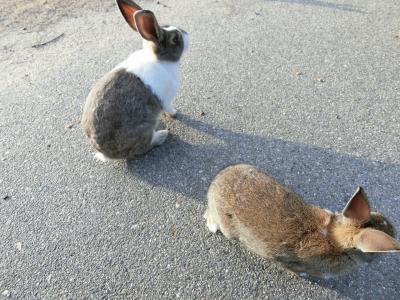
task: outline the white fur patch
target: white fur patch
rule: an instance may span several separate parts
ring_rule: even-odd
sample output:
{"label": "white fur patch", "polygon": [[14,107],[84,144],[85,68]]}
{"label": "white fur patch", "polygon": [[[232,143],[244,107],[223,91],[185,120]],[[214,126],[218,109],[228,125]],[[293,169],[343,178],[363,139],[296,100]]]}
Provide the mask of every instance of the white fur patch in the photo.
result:
{"label": "white fur patch", "polygon": [[167,31],[171,31],[178,30],[179,32],[179,29],[177,27],[173,26],[166,26],[168,27],[163,27],[163,29]]}
{"label": "white fur patch", "polygon": [[94,155],[94,157],[97,161],[106,162],[111,161],[111,159],[107,158],[104,154],[100,152],[96,152]]}
{"label": "white fur patch", "polygon": [[129,72],[139,77],[145,84],[149,86],[154,94],[158,97],[162,104],[164,109],[172,106],[170,105],[175,96],[179,88],[180,81],[178,69],[178,62],[164,62],[158,61],[154,53],[150,49],[146,49],[139,50],[133,53],[123,62],[116,67],[123,67]]}
{"label": "white fur patch", "polygon": [[210,232],[215,233],[219,230],[219,225],[217,224],[208,224],[207,222],[207,226]]}

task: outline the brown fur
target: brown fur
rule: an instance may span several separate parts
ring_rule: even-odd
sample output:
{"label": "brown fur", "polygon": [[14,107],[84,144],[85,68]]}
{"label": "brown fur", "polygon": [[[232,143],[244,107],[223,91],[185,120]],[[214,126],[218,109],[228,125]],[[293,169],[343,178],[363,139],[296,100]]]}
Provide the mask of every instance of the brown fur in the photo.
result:
{"label": "brown fur", "polygon": [[151,139],[158,122],[162,107],[160,102],[156,96],[152,94],[142,81],[136,76],[122,68],[117,68],[108,73],[96,83],[87,97],[83,113],[82,122],[82,126],[93,147],[107,157],[114,159],[130,158],[136,155],[146,153],[151,147]]}
{"label": "brown fur", "polygon": [[[306,203],[295,193],[272,178],[259,171],[255,167],[244,164],[231,166],[221,171],[211,183],[208,194],[207,223],[212,224],[217,224],[224,235],[229,238],[237,238],[250,250],[264,257],[274,259],[293,271],[304,272],[317,276],[331,276],[347,272],[356,268],[362,263],[371,259],[374,255],[355,250],[355,238],[363,229],[363,224],[344,217],[340,214],[332,214],[318,207]],[[379,229],[393,236],[393,227],[381,214],[372,214],[370,226],[379,223]]]}

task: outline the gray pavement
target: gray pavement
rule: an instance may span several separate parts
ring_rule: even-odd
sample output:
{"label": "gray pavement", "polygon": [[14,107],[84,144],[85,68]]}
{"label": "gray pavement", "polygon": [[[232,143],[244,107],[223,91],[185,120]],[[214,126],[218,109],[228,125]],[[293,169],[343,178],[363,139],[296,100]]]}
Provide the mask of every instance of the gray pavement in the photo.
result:
{"label": "gray pavement", "polygon": [[[211,178],[224,166],[238,162],[253,163],[291,187],[308,201],[333,210],[341,209],[358,184],[364,186],[374,208],[385,213],[399,230],[400,114],[400,49],[399,1],[348,0],[344,1],[292,0],[203,1],[163,0],[160,5],[155,1],[138,1],[142,6],[155,11],[160,23],[180,25],[191,34],[191,48],[182,61],[182,87],[175,102],[179,115],[176,120],[164,118],[162,126],[169,128],[172,134],[164,145],[133,161],[101,164],[94,161],[92,151],[82,133],[79,122],[83,101],[93,83],[140,45],[140,40],[124,22],[113,3],[104,10],[85,9],[74,15],[66,15],[47,25],[33,28],[5,26],[0,36],[0,252],[0,298],[23,299],[113,299],[149,298],[254,299],[398,299],[400,289],[399,274],[400,255],[385,255],[356,273],[330,280],[298,278],[269,261],[260,259],[233,241],[208,233],[202,217],[205,207],[205,194]],[[57,41],[38,48],[31,47],[61,35]]]}

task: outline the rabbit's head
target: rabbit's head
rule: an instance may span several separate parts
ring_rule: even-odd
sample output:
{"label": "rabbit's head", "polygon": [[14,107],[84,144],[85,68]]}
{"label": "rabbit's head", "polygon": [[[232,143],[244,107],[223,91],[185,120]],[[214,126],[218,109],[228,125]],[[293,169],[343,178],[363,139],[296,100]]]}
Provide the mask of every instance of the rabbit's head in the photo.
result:
{"label": "rabbit's head", "polygon": [[333,214],[329,228],[329,233],[331,240],[337,248],[352,255],[356,260],[369,261],[374,256],[373,253],[384,252],[400,252],[400,243],[394,239],[395,235],[395,231],[393,226],[380,212],[371,212],[369,202],[365,193],[360,186],[347,204],[342,212]]}
{"label": "rabbit's head", "polygon": [[381,252],[400,252],[400,243],[394,239],[395,231],[393,226],[381,213],[375,212],[371,212],[368,200],[362,188],[360,186],[347,204],[342,212],[333,213],[327,212],[322,233],[326,236],[329,247],[318,249],[319,243],[315,241],[313,250],[319,252],[319,255],[308,257],[300,261],[292,258],[280,258],[289,268],[297,272],[305,272],[315,276],[328,278],[334,276],[346,273],[357,268],[363,264],[370,262]]}
{"label": "rabbit's head", "polygon": [[153,12],[143,9],[131,0],[117,0],[117,3],[121,12],[125,19],[132,29],[139,33],[143,39],[143,48],[154,53],[158,60],[165,61],[175,62],[179,61],[183,53],[188,47],[189,40],[187,32],[177,27],[167,25],[161,26],[159,25]]}

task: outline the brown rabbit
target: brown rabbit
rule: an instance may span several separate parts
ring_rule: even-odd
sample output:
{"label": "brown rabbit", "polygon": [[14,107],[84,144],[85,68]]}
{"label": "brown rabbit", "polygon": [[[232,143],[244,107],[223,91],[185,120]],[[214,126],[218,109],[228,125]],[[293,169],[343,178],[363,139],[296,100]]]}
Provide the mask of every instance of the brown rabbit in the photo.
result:
{"label": "brown rabbit", "polygon": [[374,252],[400,252],[400,243],[394,239],[395,233],[393,226],[382,214],[375,212],[370,212],[370,207],[366,196],[362,188],[358,188],[342,212],[333,213],[313,205],[305,203],[298,195],[272,178],[257,170],[254,166],[240,164],[228,167],[220,172],[211,183],[208,193],[208,208],[205,214],[208,228],[213,232],[219,230],[228,238],[237,238],[250,250],[263,257],[276,260],[292,271],[326,278],[343,274],[355,269],[365,262],[370,262],[374,256]]}

